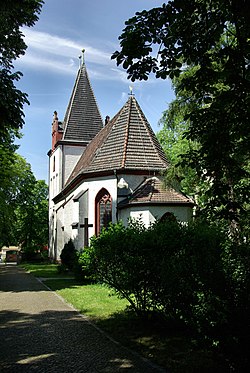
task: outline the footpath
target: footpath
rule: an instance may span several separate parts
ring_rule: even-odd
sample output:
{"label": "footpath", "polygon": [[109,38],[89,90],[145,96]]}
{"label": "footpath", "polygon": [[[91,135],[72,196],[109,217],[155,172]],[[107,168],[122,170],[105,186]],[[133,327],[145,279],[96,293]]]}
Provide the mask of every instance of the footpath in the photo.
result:
{"label": "footpath", "polygon": [[52,373],[82,372],[91,373],[136,372],[141,373],[166,372],[112,340],[93,325],[53,292],[48,289],[34,277],[15,265],[8,265],[0,264],[0,371],[13,373],[20,372],[37,372]]}

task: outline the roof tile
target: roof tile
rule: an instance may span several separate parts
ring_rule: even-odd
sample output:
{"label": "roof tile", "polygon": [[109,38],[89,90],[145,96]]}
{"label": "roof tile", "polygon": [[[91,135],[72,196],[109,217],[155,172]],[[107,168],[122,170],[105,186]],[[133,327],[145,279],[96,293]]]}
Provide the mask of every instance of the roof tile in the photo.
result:
{"label": "roof tile", "polygon": [[178,192],[171,188],[165,188],[161,180],[157,177],[153,177],[145,180],[133,193],[133,194],[119,204],[120,207],[124,207],[128,205],[144,203],[149,203],[153,204],[157,203],[172,204],[172,203],[177,204],[182,204],[195,205],[192,199],[179,192]]}
{"label": "roof tile", "polygon": [[84,173],[122,169],[125,170],[131,169],[135,170],[162,171],[169,167],[169,163],[157,139],[134,96],[130,96],[128,100],[115,117],[101,130],[87,147],[69,178],[68,183],[72,181],[77,176]]}
{"label": "roof tile", "polygon": [[102,120],[95,98],[88,76],[85,64],[82,64],[81,68],[79,69],[75,83],[63,123],[64,131],[63,140],[70,141],[77,141],[90,142],[103,126]]}

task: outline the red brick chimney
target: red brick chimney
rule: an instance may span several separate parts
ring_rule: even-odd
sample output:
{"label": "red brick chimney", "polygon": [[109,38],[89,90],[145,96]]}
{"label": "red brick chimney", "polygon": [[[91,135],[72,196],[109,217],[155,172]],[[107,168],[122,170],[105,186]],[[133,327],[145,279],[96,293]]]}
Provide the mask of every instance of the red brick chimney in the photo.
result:
{"label": "red brick chimney", "polygon": [[57,112],[55,111],[54,113],[52,127],[52,152],[54,151],[56,146],[57,142],[61,140],[63,135],[63,130],[61,126],[59,125],[61,124],[58,120]]}

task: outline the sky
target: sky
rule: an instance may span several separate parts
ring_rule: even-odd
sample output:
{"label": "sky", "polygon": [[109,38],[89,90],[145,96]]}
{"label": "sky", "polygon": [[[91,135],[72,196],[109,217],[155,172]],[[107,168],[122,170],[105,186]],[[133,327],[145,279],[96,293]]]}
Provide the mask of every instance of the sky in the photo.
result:
{"label": "sky", "polygon": [[[131,83],[127,78],[126,72],[121,66],[117,66],[115,61],[111,59],[112,53],[120,47],[118,38],[125,26],[125,21],[134,16],[136,11],[153,8],[162,5],[162,1],[154,0],[45,0],[39,19],[34,27],[22,29],[27,47],[26,54],[14,62],[15,69],[22,72],[23,76],[17,85],[18,89],[27,93],[30,104],[24,106],[25,122],[22,132],[23,136],[17,143],[20,147],[18,153],[24,157],[31,167],[36,179],[48,181],[48,152],[51,147],[51,127],[54,111],[58,112],[59,120],[63,121],[65,113],[79,67],[81,51],[85,48],[85,62],[95,97],[103,119],[108,115],[112,118],[120,109],[128,99]],[[151,77],[146,81],[132,83],[133,93],[155,133],[160,130],[159,121],[163,112],[174,97],[170,81]]]}

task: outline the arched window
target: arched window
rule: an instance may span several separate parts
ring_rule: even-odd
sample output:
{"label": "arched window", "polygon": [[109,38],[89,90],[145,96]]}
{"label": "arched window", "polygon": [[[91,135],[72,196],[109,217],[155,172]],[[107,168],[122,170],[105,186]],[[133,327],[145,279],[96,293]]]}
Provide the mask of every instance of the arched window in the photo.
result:
{"label": "arched window", "polygon": [[95,234],[99,234],[102,229],[103,228],[108,226],[109,222],[113,221],[112,220],[112,201],[111,197],[109,193],[106,189],[102,188],[98,193],[95,200],[95,218],[96,222],[95,227]]}
{"label": "arched window", "polygon": [[167,212],[161,217],[160,222],[170,221],[175,222],[177,221],[177,220],[174,214],[169,212]]}

